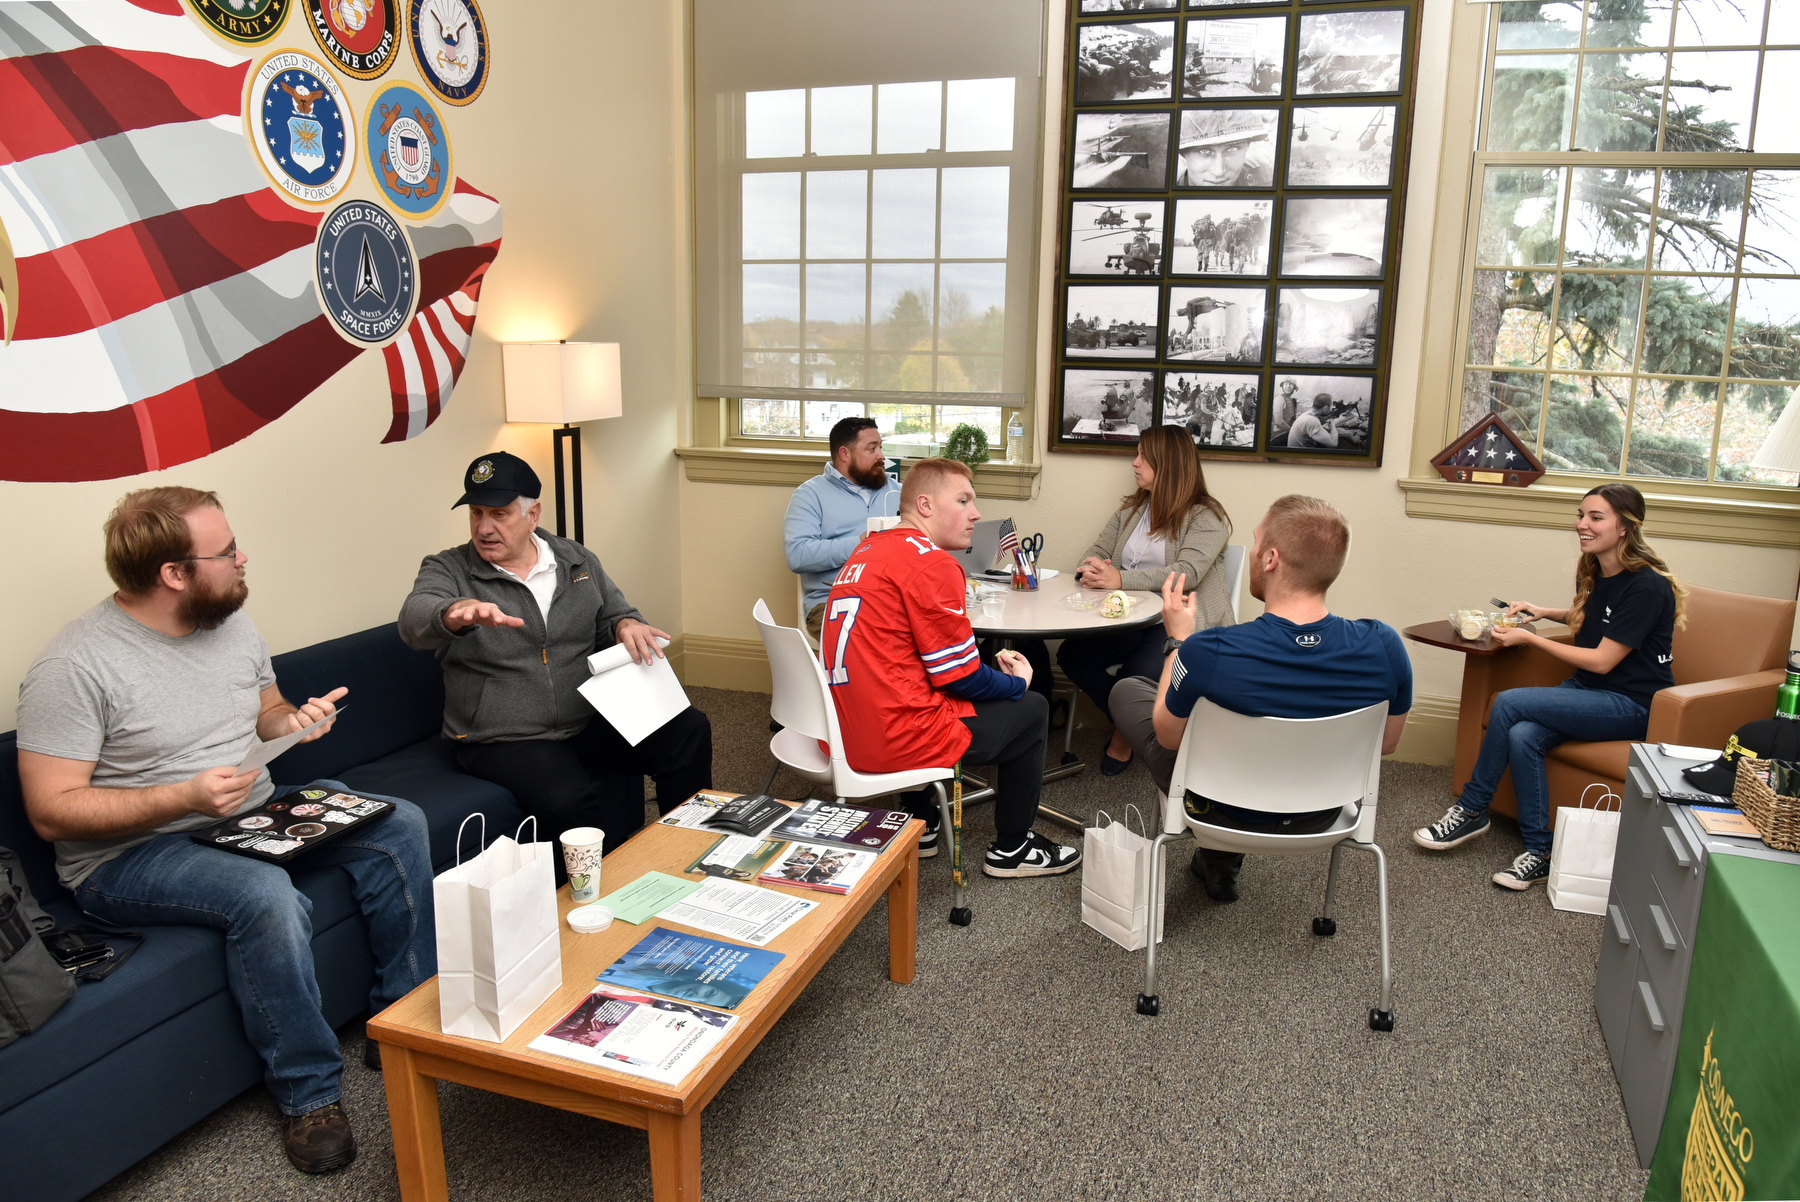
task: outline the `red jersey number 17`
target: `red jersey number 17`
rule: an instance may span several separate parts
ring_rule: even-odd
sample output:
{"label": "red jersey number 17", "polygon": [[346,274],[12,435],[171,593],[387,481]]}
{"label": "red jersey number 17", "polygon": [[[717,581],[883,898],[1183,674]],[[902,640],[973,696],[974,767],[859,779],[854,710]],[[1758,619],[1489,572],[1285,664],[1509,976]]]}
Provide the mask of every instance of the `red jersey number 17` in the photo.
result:
{"label": "red jersey number 17", "polygon": [[[826,618],[825,626],[841,619],[834,650],[830,660],[831,666],[828,676],[829,683],[834,686],[848,683],[848,671],[845,662],[845,656],[850,636],[862,603],[862,597],[841,597],[832,600]],[[822,639],[827,645],[829,640]]]}

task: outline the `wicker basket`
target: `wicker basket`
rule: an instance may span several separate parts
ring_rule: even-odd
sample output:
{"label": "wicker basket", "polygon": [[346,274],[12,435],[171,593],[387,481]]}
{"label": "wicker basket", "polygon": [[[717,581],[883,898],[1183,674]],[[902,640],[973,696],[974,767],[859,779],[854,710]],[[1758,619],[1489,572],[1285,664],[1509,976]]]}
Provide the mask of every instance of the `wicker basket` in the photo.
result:
{"label": "wicker basket", "polygon": [[1775,794],[1752,770],[1752,758],[1745,756],[1738,759],[1733,799],[1750,823],[1755,826],[1765,844],[1778,850],[1800,853],[1800,799]]}

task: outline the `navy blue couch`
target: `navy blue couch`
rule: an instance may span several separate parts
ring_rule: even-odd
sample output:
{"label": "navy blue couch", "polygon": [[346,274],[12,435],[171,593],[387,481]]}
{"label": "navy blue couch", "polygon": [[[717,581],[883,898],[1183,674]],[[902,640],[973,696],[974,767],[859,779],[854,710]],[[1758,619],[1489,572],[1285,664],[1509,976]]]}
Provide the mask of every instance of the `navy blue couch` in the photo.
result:
{"label": "navy blue couch", "polygon": [[[203,927],[154,927],[128,964],[103,982],[88,984],[41,1030],[0,1050],[0,1145],[8,1202],[59,1202],[84,1196],[263,1078],[263,1065],[246,1040],[236,1006],[226,987],[222,934]],[[333,733],[292,750],[270,765],[277,785],[336,778],[356,790],[404,797],[420,805],[430,822],[432,860],[440,872],[453,860],[457,826],[470,812],[485,812],[488,838],[513,831],[523,816],[509,791],[459,772],[440,733],[443,698],[441,675],[433,656],[407,648],[392,623],[274,657],[278,683],[290,701],[348,685],[347,710]],[[344,871],[330,867],[294,870],[295,883],[313,902],[313,951],[326,1017],[339,1028],[363,1018],[373,977],[373,958]],[[15,734],[0,734],[0,844],[18,851],[35,894],[60,923],[81,921],[70,894],[56,882],[52,847],[38,838],[26,819],[18,778]]]}

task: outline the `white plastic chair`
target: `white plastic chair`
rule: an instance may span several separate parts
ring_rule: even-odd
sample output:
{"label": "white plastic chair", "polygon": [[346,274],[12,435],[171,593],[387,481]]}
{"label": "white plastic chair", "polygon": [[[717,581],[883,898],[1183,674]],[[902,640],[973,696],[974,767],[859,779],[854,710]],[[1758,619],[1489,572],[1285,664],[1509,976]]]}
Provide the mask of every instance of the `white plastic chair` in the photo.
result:
{"label": "white plastic chair", "polygon": [[[1369,1027],[1380,1032],[1393,1030],[1386,857],[1374,839],[1382,744],[1387,714],[1387,702],[1317,720],[1243,716],[1201,698],[1191,714],[1172,775],[1171,793],[1157,795],[1164,821],[1151,855],[1151,898],[1163,897],[1162,846],[1190,831],[1203,849],[1255,855],[1306,855],[1330,851],[1323,917],[1313,919],[1313,934],[1327,938],[1337,931],[1333,911],[1341,851],[1348,846],[1373,853],[1377,862],[1381,972],[1379,1006],[1369,1012]],[[1261,833],[1214,825],[1189,817],[1183,805],[1184,791],[1243,809],[1276,814],[1316,811],[1338,806],[1341,813],[1326,831],[1308,834]],[[1158,1014],[1155,941],[1147,947],[1145,986],[1136,1003],[1139,1014]]]}
{"label": "white plastic chair", "polygon": [[[765,601],[760,598],[752,611],[764,643],[772,675],[771,717],[782,727],[771,740],[770,749],[779,766],[786,766],[814,783],[829,786],[839,801],[876,798],[931,786],[935,791],[941,816],[940,839],[955,860],[960,833],[954,823],[949,793],[944,784],[955,776],[952,767],[930,767],[891,773],[865,774],[852,769],[846,761],[835,705],[821,664],[801,630],[776,625]],[[961,881],[955,884],[951,923],[967,926],[972,920]],[[991,788],[964,793],[964,805],[992,796]],[[821,740],[830,748],[829,755],[818,746]]]}
{"label": "white plastic chair", "polygon": [[1246,562],[1246,549],[1243,545],[1229,544],[1224,551],[1224,561],[1226,573],[1226,583],[1234,624],[1240,622],[1240,600]]}

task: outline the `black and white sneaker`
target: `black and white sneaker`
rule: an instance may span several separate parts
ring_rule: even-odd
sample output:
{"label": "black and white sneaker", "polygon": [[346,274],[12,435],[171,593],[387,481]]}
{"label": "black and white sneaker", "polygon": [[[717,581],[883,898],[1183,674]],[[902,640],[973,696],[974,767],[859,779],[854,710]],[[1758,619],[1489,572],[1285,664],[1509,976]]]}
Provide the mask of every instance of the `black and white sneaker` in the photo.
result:
{"label": "black and white sneaker", "polygon": [[1459,804],[1453,804],[1442,819],[1432,825],[1414,830],[1413,835],[1415,843],[1423,848],[1431,850],[1448,850],[1486,833],[1492,824],[1485,811],[1478,814],[1466,810]]}
{"label": "black and white sneaker", "polygon": [[1496,885],[1516,891],[1523,891],[1548,878],[1551,857],[1528,851],[1518,856],[1508,869],[1493,875],[1492,880]]}
{"label": "black and white sneaker", "polygon": [[987,876],[1007,878],[1057,875],[1069,872],[1080,864],[1082,853],[1078,848],[1059,845],[1032,831],[1021,846],[1010,852],[1001,852],[997,846],[989,846],[983,865],[983,871]]}
{"label": "black and white sneaker", "polygon": [[926,828],[919,838],[919,856],[921,860],[935,857],[939,850],[939,837],[942,817],[933,813],[932,815],[914,815],[926,822]]}

